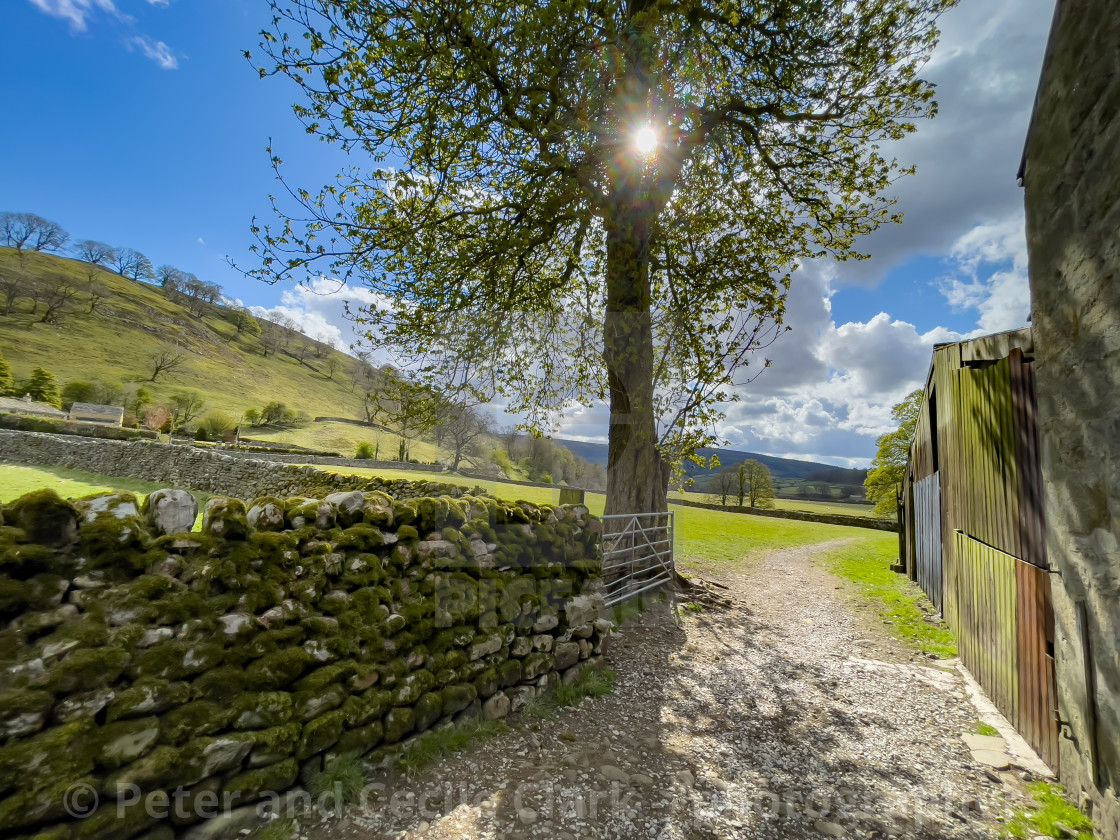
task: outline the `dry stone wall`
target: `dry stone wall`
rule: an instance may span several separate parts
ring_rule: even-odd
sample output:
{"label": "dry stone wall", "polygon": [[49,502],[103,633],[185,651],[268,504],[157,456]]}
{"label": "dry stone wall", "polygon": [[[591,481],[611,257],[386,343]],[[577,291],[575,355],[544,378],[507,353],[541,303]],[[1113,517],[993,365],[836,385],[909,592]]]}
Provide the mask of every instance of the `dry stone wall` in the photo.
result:
{"label": "dry stone wall", "polygon": [[[187,489],[246,498],[265,496],[321,495],[336,490],[381,490],[398,499],[448,495],[456,497],[472,492],[458,485],[427,481],[385,480],[325,473],[311,467],[233,456],[215,451],[143,441],[139,442],[111,441],[0,429],[0,462],[67,467],[105,475],[131,477]],[[483,495],[476,488],[473,495]]]}
{"label": "dry stone wall", "polygon": [[[433,726],[500,718],[533,696],[596,665],[610,632],[599,587],[601,527],[583,506],[547,507],[475,497],[395,500],[380,492],[344,491],[319,499],[264,497],[249,503],[218,497],[207,502],[201,533],[188,531],[196,516],[195,500],[183,490],[158,490],[141,504],[129,493],[110,493],[69,502],[44,489],[0,508],[0,836],[50,838],[206,837],[208,823],[193,825],[191,804],[206,795],[236,809],[311,779],[342,755],[388,761],[405,740]],[[161,819],[156,803],[179,802],[175,821]],[[73,805],[92,811],[82,819],[72,818]],[[84,791],[77,803],[66,792]]]}

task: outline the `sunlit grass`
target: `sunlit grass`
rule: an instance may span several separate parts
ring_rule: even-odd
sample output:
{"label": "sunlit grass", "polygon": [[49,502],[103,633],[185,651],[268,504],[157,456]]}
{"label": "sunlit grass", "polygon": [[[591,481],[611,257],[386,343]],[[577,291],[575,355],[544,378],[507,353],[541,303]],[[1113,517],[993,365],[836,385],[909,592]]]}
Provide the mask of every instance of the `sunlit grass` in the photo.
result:
{"label": "sunlit grass", "polygon": [[828,571],[852,582],[863,599],[867,601],[887,623],[892,634],[922,652],[945,658],[955,656],[957,652],[955,635],[943,622],[927,614],[919,605],[925,597],[919,588],[906,577],[890,570],[890,566],[897,559],[898,539],[896,534],[863,531],[863,538],[826,552],[817,558]]}
{"label": "sunlit grass", "polygon": [[1094,840],[1093,822],[1065,798],[1064,790],[1060,785],[1046,782],[1036,782],[1029,787],[1031,795],[1038,804],[1035,808],[1018,812],[1007,824],[1005,835],[1017,838],[1029,838],[1040,836],[1060,838],[1069,836],[1062,828],[1073,830],[1076,840]]}

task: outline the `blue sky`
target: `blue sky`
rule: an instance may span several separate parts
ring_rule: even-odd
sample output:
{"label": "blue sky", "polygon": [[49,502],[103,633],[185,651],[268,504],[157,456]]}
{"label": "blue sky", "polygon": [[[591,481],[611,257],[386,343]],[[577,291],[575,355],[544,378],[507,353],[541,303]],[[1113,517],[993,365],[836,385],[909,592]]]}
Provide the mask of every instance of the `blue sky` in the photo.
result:
{"label": "blue sky", "polygon": [[[284,79],[261,79],[243,56],[269,18],[266,0],[6,0],[0,17],[5,37],[3,68],[11,89],[5,131],[0,133],[0,209],[34,212],[61,223],[74,237],[127,246],[222,285],[231,297],[296,318],[311,335],[353,340],[342,314],[342,297],[362,298],[359,288],[329,297],[307,289],[270,287],[244,278],[226,264],[226,257],[251,266],[249,224],[254,215],[269,218],[268,193],[276,188],[265,149],[271,139],[291,182],[313,188],[329,182],[345,161],[338,151],[306,135],[290,111],[296,89]],[[789,303],[790,333],[768,352],[775,362],[731,407],[721,431],[732,445],[770,454],[854,465],[870,462],[876,436],[889,428],[889,407],[924,380],[933,342],[1023,326],[1028,312],[1021,190],[1015,182],[1053,0],[967,0],[943,18],[943,39],[924,75],[937,84],[941,114],[893,150],[903,162],[918,164],[918,175],[898,184],[903,223],[872,235],[865,244],[870,261],[806,266],[796,277]],[[600,409],[581,412],[565,421],[563,435],[598,440],[605,434],[605,413]]]}

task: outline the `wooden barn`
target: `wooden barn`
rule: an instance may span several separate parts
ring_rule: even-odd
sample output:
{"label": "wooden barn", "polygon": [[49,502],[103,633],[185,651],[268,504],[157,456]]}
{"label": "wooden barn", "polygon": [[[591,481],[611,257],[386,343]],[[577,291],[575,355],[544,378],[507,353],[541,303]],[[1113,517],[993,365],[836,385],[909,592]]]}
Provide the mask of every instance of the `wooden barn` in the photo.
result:
{"label": "wooden barn", "polygon": [[911,578],[916,580],[958,635],[961,660],[1001,710],[1053,770],[1058,766],[1056,699],[1054,676],[1054,620],[1045,542],[1031,328],[935,346],[902,490],[901,560]]}

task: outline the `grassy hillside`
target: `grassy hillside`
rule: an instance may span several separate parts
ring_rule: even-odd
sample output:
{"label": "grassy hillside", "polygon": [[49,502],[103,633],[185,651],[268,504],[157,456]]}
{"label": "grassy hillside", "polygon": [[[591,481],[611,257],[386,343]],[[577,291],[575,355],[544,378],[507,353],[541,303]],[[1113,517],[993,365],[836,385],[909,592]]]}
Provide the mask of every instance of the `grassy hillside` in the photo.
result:
{"label": "grassy hillside", "polygon": [[[224,306],[204,305],[201,317],[167,298],[159,287],[128,279],[108,270],[94,269],[93,285],[102,297],[91,313],[90,266],[82,261],[44,254],[26,253],[22,265],[14,249],[0,247],[0,277],[18,277],[22,291],[7,318],[0,307],[0,348],[17,381],[28,376],[33,368],[42,367],[54,374],[61,386],[70,381],[100,380],[149,390],[155,403],[165,403],[173,394],[187,390],[198,392],[208,410],[220,410],[236,419],[246,410],[277,401],[311,416],[363,418],[363,389],[350,384],[358,361],[297,333],[283,330],[289,348],[267,353],[261,337],[237,333],[232,312]],[[378,432],[347,424],[325,423],[294,429],[251,429],[252,437],[333,450],[349,456],[359,441],[375,442]],[[76,292],[57,324],[39,322],[45,307],[32,299],[32,289],[69,287]],[[168,348],[187,357],[180,369],[160,374],[153,384],[150,357]],[[413,445],[413,458],[432,461],[441,454],[433,445]],[[398,438],[383,431],[380,435],[381,452],[395,453]],[[308,348],[302,363],[298,357],[300,344]]]}

